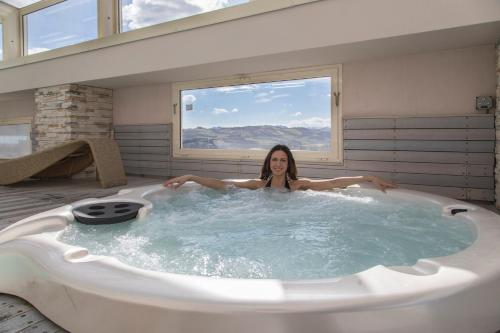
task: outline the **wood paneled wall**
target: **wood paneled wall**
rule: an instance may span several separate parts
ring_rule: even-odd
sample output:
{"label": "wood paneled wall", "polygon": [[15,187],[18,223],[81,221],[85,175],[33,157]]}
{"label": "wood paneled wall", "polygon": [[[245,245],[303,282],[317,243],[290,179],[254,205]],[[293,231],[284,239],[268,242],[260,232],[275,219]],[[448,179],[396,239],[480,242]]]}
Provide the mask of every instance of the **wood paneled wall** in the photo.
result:
{"label": "wood paneled wall", "polygon": [[[402,187],[430,192],[461,199],[494,201],[494,146],[495,138],[494,119],[492,115],[469,116],[344,119],[344,165],[298,162],[299,176],[313,178],[330,178],[349,175],[370,174],[380,176],[398,183]],[[259,172],[261,161],[172,159],[170,152],[171,124],[166,125],[137,125],[115,126],[115,137],[120,146],[126,172],[135,175],[153,175],[167,177],[189,173],[220,178],[256,178]]]}

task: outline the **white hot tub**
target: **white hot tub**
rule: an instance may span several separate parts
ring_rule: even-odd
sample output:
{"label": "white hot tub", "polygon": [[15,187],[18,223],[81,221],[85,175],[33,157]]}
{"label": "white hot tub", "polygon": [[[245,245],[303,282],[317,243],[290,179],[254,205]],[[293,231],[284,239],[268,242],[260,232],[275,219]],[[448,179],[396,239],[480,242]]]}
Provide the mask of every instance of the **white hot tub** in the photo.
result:
{"label": "white hot tub", "polygon": [[[65,244],[58,240],[66,227],[75,222],[71,209],[85,204],[114,201],[130,201],[144,203],[137,219],[142,220],[154,207],[144,197],[165,189],[160,185],[120,191],[116,196],[100,199],[88,199],[24,219],[0,232],[0,292],[16,295],[27,300],[49,318],[71,332],[271,332],[338,332],[342,333],[407,332],[493,333],[500,330],[500,216],[477,206],[434,195],[401,189],[388,191],[387,197],[426,200],[439,204],[444,215],[450,215],[453,209],[467,209],[459,215],[470,223],[477,237],[473,244],[460,252],[448,256],[421,259],[411,266],[386,267],[378,265],[354,274],[333,278],[300,280],[215,278],[160,272],[132,267],[112,257],[92,254],[85,248]],[[196,184],[185,184],[186,188],[197,188]],[[362,189],[369,192],[375,189]]]}

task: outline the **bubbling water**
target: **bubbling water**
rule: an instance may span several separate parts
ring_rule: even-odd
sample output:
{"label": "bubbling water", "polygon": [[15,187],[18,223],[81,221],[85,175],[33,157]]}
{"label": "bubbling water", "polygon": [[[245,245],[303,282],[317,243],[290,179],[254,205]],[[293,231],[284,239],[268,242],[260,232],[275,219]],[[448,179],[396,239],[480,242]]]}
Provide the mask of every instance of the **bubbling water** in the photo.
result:
{"label": "bubbling water", "polygon": [[204,188],[193,189],[182,188],[155,193],[147,198],[155,206],[146,219],[118,224],[91,226],[75,223],[68,226],[59,239],[65,243],[86,247],[92,254],[111,256],[135,267],[157,271],[214,277],[241,278],[274,278],[286,280],[330,278],[356,273],[376,265],[394,266],[413,265],[418,259],[449,255],[468,247],[475,239],[474,230],[464,218],[442,216],[440,205],[424,200],[395,199],[381,192],[353,189],[330,192],[305,191],[287,192],[265,189],[255,191],[238,189],[220,191]]}

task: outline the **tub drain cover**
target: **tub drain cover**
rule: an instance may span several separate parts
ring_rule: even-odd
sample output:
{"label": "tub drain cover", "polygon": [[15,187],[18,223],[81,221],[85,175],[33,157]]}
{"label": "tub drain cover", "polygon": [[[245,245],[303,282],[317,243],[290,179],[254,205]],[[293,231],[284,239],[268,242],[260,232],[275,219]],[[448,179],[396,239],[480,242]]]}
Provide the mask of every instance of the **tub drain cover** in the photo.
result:
{"label": "tub drain cover", "polygon": [[131,202],[106,202],[102,203],[96,203],[85,205],[75,208],[72,212],[76,220],[81,223],[94,225],[105,224],[111,224],[123,222],[135,218],[140,208],[143,207],[143,204]]}

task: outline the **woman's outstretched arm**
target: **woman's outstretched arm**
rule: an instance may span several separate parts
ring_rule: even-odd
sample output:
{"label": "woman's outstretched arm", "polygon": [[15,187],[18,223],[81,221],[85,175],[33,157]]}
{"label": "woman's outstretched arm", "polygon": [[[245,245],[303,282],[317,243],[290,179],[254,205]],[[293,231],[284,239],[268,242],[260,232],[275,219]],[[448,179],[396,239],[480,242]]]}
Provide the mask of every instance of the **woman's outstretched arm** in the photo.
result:
{"label": "woman's outstretched arm", "polygon": [[355,176],[353,177],[340,177],[332,179],[326,180],[308,180],[304,179],[298,180],[297,189],[327,190],[335,188],[344,188],[351,185],[358,184],[366,182],[370,182],[377,186],[380,190],[384,191],[388,188],[397,188],[397,185],[387,181],[375,176]]}
{"label": "woman's outstretched arm", "polygon": [[192,181],[199,184],[210,188],[217,189],[222,189],[226,188],[231,185],[241,188],[254,189],[261,187],[261,180],[251,180],[238,182],[236,181],[228,181],[211,178],[192,175],[184,175],[182,176],[176,177],[168,180],[164,182],[164,187],[170,187],[177,188],[181,186],[188,181]]}

